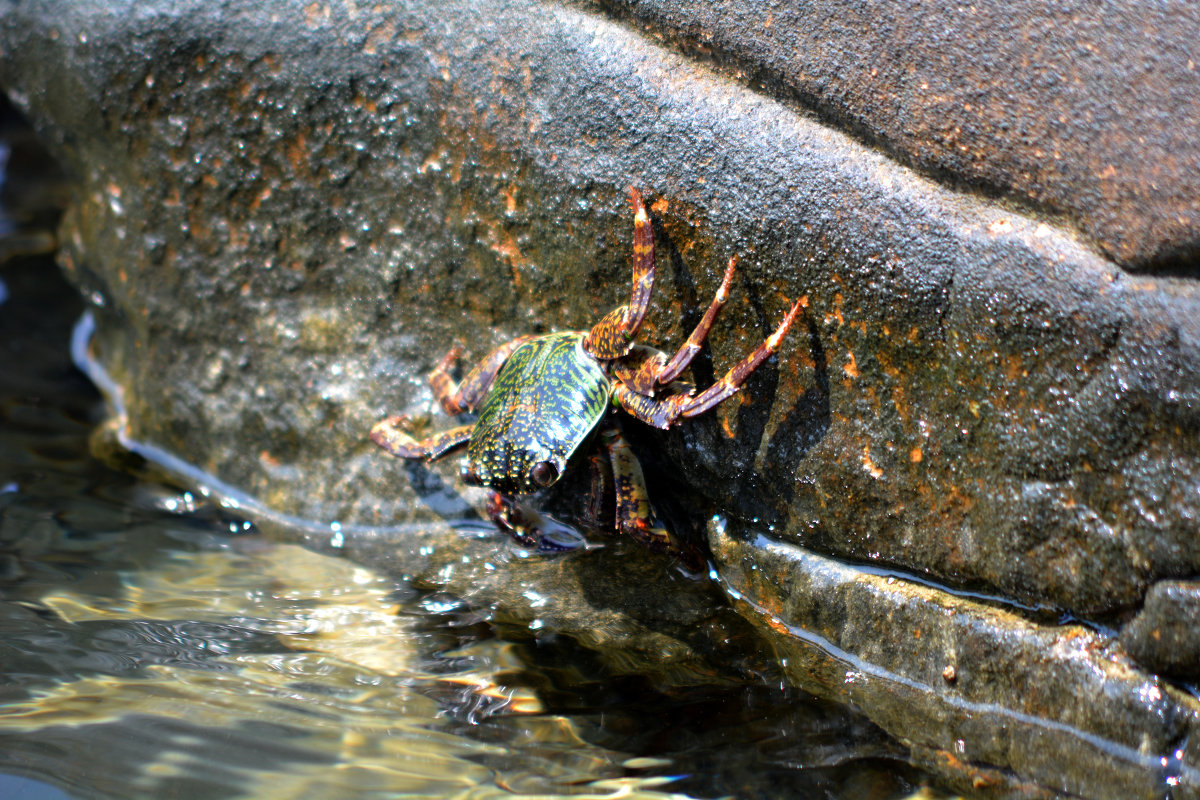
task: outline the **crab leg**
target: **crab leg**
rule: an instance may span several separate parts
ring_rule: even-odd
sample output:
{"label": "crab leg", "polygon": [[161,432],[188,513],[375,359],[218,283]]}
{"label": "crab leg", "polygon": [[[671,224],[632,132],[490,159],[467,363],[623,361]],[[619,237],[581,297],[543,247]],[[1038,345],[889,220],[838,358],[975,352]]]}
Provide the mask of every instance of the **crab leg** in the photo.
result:
{"label": "crab leg", "polygon": [[737,262],[737,256],[730,258],[722,282],[705,314],[685,343],[654,377],[655,384],[665,386],[678,377],[689,365],[699,351],[727,297]]}
{"label": "crab leg", "polygon": [[730,369],[719,381],[697,395],[674,394],[658,399],[645,396],[624,383],[614,383],[614,397],[629,414],[646,423],[666,430],[677,419],[697,416],[709,410],[738,391],[752,372],[776,351],[802,306],[807,304],[803,298],[795,302],[778,328],[758,347]]}
{"label": "crab leg", "polygon": [[690,398],[681,410],[681,417],[692,417],[706,412],[738,391],[751,373],[764,361],[778,350],[781,340],[786,334],[804,301],[800,299],[795,302],[779,327],[768,339],[737,364],[718,382],[694,397]]}
{"label": "crab leg", "polygon": [[456,343],[428,375],[427,380],[436,398],[443,409],[448,414],[457,414],[463,411],[461,401],[460,388],[451,375],[450,371],[462,353],[462,347]]}
{"label": "crab leg", "polygon": [[612,505],[615,494],[613,471],[607,448],[601,446],[593,449],[589,459],[591,470],[591,484],[585,503],[585,518],[598,529],[615,528],[614,510]]}
{"label": "crab leg", "polygon": [[603,432],[601,446],[607,454],[612,473],[615,498],[615,526],[618,532],[631,536],[643,544],[659,551],[678,552],[679,548],[671,535],[658,521],[649,500],[641,466],[629,445],[619,431],[614,427]]}
{"label": "crab leg", "polygon": [[368,435],[373,442],[398,458],[409,459],[419,459],[431,461],[443,456],[468,442],[475,425],[465,425],[452,428],[419,441],[414,439],[407,430],[410,424],[410,418],[406,416],[395,416],[377,423]]}
{"label": "crab leg", "polygon": [[634,226],[634,250],[632,292],[630,304],[616,308],[593,326],[585,339],[584,348],[594,357],[605,360],[622,357],[632,348],[635,336],[647,311],[655,277],[655,266],[653,230],[640,193],[636,188],[630,187],[630,199],[635,213]]}
{"label": "crab leg", "polygon": [[659,387],[665,386],[676,380],[689,365],[699,351],[727,297],[737,263],[736,255],[730,259],[722,281],[708,309],[687,340],[669,360],[665,361],[665,355],[658,353],[644,361],[633,376],[626,381],[627,385],[637,393],[651,397]]}
{"label": "crab leg", "polygon": [[628,317],[625,322],[624,330],[627,337],[631,339],[636,335],[648,307],[655,276],[655,262],[653,230],[640,193],[636,188],[630,187],[630,199],[635,213],[634,226],[634,253],[632,291]]}
{"label": "crab leg", "polygon": [[445,413],[453,415],[473,410],[486,393],[505,361],[518,347],[532,337],[528,335],[513,340],[496,348],[477,364],[460,384],[455,383],[449,372],[463,349],[456,344],[428,375],[428,382]]}

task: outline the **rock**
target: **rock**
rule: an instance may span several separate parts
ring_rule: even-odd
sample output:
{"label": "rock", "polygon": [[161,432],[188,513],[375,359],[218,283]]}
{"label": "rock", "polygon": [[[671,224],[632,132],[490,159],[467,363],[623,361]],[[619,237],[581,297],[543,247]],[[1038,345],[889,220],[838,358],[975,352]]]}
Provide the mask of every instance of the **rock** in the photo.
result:
{"label": "rock", "polygon": [[1200,618],[1200,583],[1193,581],[1162,581],[1149,588],[1141,611],[1121,631],[1121,643],[1134,659],[1151,670],[1193,683],[1200,681],[1200,633],[1195,624]]}
{"label": "rock", "polygon": [[[631,542],[614,542],[585,556],[538,556],[519,549],[483,521],[470,525],[425,524],[407,526],[403,531],[359,532],[333,547],[327,532],[312,529],[305,538],[311,547],[342,554],[364,564],[373,565],[419,587],[443,592],[487,613],[490,619],[533,638],[567,633],[586,647],[605,653],[613,674],[640,674],[666,690],[743,681],[778,681],[778,666],[752,627],[726,604],[717,585],[683,573],[666,557],[643,558]],[[278,535],[295,536],[294,527]]]}
{"label": "rock", "polygon": [[[1177,689],[1115,654],[1111,637],[1076,624],[1040,625],[993,603],[946,592],[903,577],[857,568],[788,544],[746,544],[714,526],[710,541],[724,567],[722,578],[738,603],[771,639],[792,682],[821,696],[842,698],[911,747],[931,767],[940,763],[1001,764],[1063,794],[1093,798],[1163,797],[1200,787],[1200,774],[1192,753],[1181,759],[1183,745],[1198,733],[1200,703],[1193,693]],[[963,789],[1008,791],[1003,776],[992,775]]]}
{"label": "rock", "polygon": [[939,180],[1019,203],[1041,216],[1065,219],[1120,265],[1139,271],[1200,275],[1200,201],[1195,190],[1200,166],[1200,143],[1192,133],[1200,123],[1200,10],[1190,5],[1152,6],[1130,0],[1108,3],[1101,10],[1086,2],[993,4],[923,3],[918,14],[900,3],[863,4],[841,0],[759,3],[752,0],[603,0],[595,4],[627,16],[693,54],[716,61],[737,78],[789,102],[812,108],[822,118]]}
{"label": "rock", "polygon": [[[6,5],[0,17],[0,83],[38,127],[75,180],[74,202],[61,229],[63,266],[97,308],[93,353],[125,401],[122,442],[182,470],[196,466],[269,512],[338,524],[349,547],[384,527],[397,536],[431,529],[438,545],[420,573],[436,576],[457,554],[454,530],[439,523],[469,506],[380,454],[364,436],[378,418],[430,407],[423,376],[457,338],[474,358],[518,334],[585,326],[626,299],[631,232],[626,187],[642,188],[655,214],[661,269],[644,339],[677,346],[698,319],[729,255],[742,256],[734,292],[693,372],[705,384],[765,337],[795,298],[808,297],[808,316],[736,400],[667,434],[634,433],[657,499],[675,510],[684,536],[715,515],[776,580],[791,576],[791,563],[767,557],[777,546],[921,576],[931,587],[910,597],[922,614],[965,613],[988,644],[955,685],[1038,652],[1048,698],[1034,710],[1050,732],[1044,754],[995,744],[1012,714],[1024,714],[1026,686],[1001,681],[982,698],[1009,713],[958,726],[974,767],[1067,791],[1103,789],[1092,770],[1122,789],[1160,786],[1144,760],[1124,759],[1121,774],[1102,766],[1103,748],[1072,744],[1062,726],[1126,747],[1143,731],[1158,754],[1191,712],[1186,693],[1163,684],[1174,727],[1152,730],[1142,711],[1142,678],[1082,678],[1078,650],[1042,626],[1064,613],[1099,630],[1134,617],[1151,586],[1200,570],[1200,292],[1194,280],[1196,193],[1191,97],[1158,101],[1188,82],[1176,33],[1190,11],[1163,20],[1160,51],[1130,47],[1151,25],[1106,27],[1046,10],[1005,28],[960,15],[946,37],[954,52],[995,54],[997,65],[941,60],[937,42],[914,51],[913,74],[996,101],[977,110],[968,94],[925,94],[894,55],[868,83],[870,48],[851,38],[820,38],[862,51],[853,57],[811,56],[829,78],[813,79],[782,46],[809,32],[777,29],[802,11],[778,5],[766,34],[721,27],[718,65],[698,58],[687,3],[630,6],[652,30],[631,27],[599,7],[514,0],[392,4],[181,2],[117,11],[102,3],[42,0]],[[689,664],[734,658],[682,633],[712,601],[703,591],[647,619],[648,601],[621,592],[619,641],[647,655],[665,647]],[[848,640],[852,657],[936,684],[947,665],[910,653],[908,634],[868,617],[875,640]],[[877,699],[873,714],[949,775],[962,760],[942,739],[916,735],[932,711]],[[500,615],[542,620],[511,590],[525,573],[507,568],[505,577],[446,584]],[[529,576],[558,571],[554,602],[585,594],[597,575],[528,563]],[[1138,105],[1122,93],[1137,53],[1163,64]],[[554,617],[560,631],[587,639],[600,597]],[[1103,44],[1096,61],[1062,74],[1066,41]],[[999,598],[1013,618],[973,612],[955,600],[964,592]],[[1078,98],[1114,98],[1107,124],[1070,114]],[[897,42],[918,42],[940,12],[896,23]],[[1093,94],[1041,80],[1048,75],[1103,76]],[[1176,794],[1194,792],[1194,754],[1184,754]],[[741,569],[730,547],[717,547],[714,569],[724,576]],[[1014,70],[1035,57],[1039,68],[1016,74],[1030,92],[999,92]],[[1059,149],[1054,170],[1035,171],[1038,149]],[[1048,18],[1062,23],[1036,41],[1021,32]],[[566,558],[622,570],[606,553]],[[394,551],[399,574],[411,574],[407,544]],[[1101,709],[1077,720],[1082,699]]]}
{"label": "rock", "polygon": [[[735,297],[711,338],[713,358],[698,365],[702,381],[760,341],[795,296],[810,297],[808,336],[794,335],[774,370],[762,370],[737,403],[651,444],[680,466],[672,486],[783,530],[795,542],[836,555],[877,558],[953,581],[1094,617],[1136,607],[1148,584],[1200,565],[1194,521],[1200,517],[1198,299],[1193,283],[1127,276],[1048,224],[945,190],[841,135],[595,15],[565,7],[549,15],[519,2],[425,14],[419,4],[372,11],[279,4],[268,8],[193,4],[128,18],[85,6],[24,4],[6,15],[4,82],[43,126],[81,185],[64,230],[65,262],[83,288],[105,303],[97,351],[127,391],[132,436],[176,452],[277,507],[317,518],[385,522],[412,505],[403,480],[362,436],[376,418],[428,402],[421,376],[455,337],[469,338],[473,357],[517,333],[585,325],[623,300],[630,228],[623,187],[636,182],[656,203],[668,249],[646,339],[679,342],[713,288],[726,255],[744,255]],[[104,116],[106,135],[67,135],[93,129],[87,107]],[[14,53],[46,52],[37,69]]]}

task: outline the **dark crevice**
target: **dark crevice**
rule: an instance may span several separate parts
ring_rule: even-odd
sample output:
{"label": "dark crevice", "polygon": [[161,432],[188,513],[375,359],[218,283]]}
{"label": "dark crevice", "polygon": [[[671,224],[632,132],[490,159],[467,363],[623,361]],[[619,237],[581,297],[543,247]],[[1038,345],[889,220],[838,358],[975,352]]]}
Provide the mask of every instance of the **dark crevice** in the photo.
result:
{"label": "dark crevice", "polygon": [[1168,277],[1192,279],[1200,279],[1200,246],[1192,243],[1183,243],[1179,247],[1167,250],[1161,253],[1152,261],[1147,264],[1139,265],[1137,271],[1161,277]]}

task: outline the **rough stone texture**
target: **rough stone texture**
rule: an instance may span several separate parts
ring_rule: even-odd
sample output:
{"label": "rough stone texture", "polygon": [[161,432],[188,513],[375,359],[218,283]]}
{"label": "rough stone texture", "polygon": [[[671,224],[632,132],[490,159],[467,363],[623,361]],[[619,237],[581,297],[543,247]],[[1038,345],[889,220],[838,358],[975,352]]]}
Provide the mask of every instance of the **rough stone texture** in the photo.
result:
{"label": "rough stone texture", "polygon": [[1095,798],[1154,798],[1200,792],[1200,771],[1192,753],[1180,758],[1182,745],[1200,733],[1200,700],[1139,669],[1113,649],[1110,638],[1078,625],[1038,625],[1011,612],[897,577],[864,571],[788,544],[759,542],[749,545],[714,529],[710,542],[725,567],[721,577],[744,610],[770,635],[791,681],[817,694],[842,698],[931,760],[1004,765],[1061,792]]}
{"label": "rough stone texture", "polygon": [[1200,627],[1196,626],[1200,618],[1200,584],[1195,581],[1163,581],[1153,586],[1147,594],[1143,608],[1121,631],[1121,642],[1132,656],[1149,669],[1186,680],[1193,683],[1200,681]]}
{"label": "rough stone texture", "polygon": [[[1128,277],[1051,226],[939,188],[840,135],[650,43],[618,24],[568,8],[512,2],[485,8],[468,3],[425,14],[420,5],[352,12],[340,7],[174,5],[172,14],[119,15],[102,6],[25,3],[6,15],[4,82],[52,137],[81,184],[64,229],[67,268],[104,303],[101,355],[128,388],[133,435],[181,454],[270,503],[317,517],[385,521],[408,504],[403,481],[361,437],[372,421],[427,396],[420,377],[453,338],[464,338],[475,355],[517,333],[586,324],[622,299],[630,232],[623,187],[636,182],[655,200],[669,242],[647,340],[679,341],[709,294],[725,255],[744,254],[737,292],[698,371],[702,381],[760,340],[793,296],[808,295],[812,313],[777,365],[754,377],[743,400],[652,444],[682,466],[676,491],[692,488],[736,515],[760,519],[817,551],[877,559],[1092,616],[1136,607],[1148,584],[1200,566],[1200,420],[1200,301],[1192,281]],[[14,53],[46,52],[32,64]]]}
{"label": "rough stone texture", "polygon": [[1139,270],[1200,274],[1200,198],[1195,189],[1200,163],[1200,47],[1200,8],[1188,3],[1154,4],[1125,0],[1097,6],[1084,0],[1055,3],[1028,2],[964,4],[947,0],[922,3],[918,12],[902,2],[709,0],[597,0],[599,5],[629,16],[694,53],[718,60],[746,82],[799,103],[913,166],[970,189],[998,195],[1073,224],[1118,263]]}
{"label": "rough stone texture", "polygon": [[[1200,287],[1163,259],[1195,247],[1185,229],[1139,222],[1166,213],[1144,197],[1174,197],[1192,226],[1198,178],[1170,137],[1191,129],[1189,100],[1112,107],[1114,117],[1148,143],[1133,155],[1113,145],[1118,171],[1089,185],[1088,125],[1061,128],[1062,164],[1011,187],[969,165],[1019,177],[1042,129],[1020,133],[1011,147],[980,138],[969,155],[920,175],[863,143],[879,140],[830,110],[840,102],[826,80],[788,99],[676,49],[682,27],[647,32],[589,7],[516,0],[395,3],[179,2],[158,6],[41,0],[0,5],[0,83],[43,133],[75,180],[75,199],[61,230],[63,266],[98,307],[94,355],[110,371],[128,406],[126,438],[184,458],[276,510],[347,524],[410,526],[465,511],[374,450],[364,434],[382,415],[430,406],[422,376],[456,338],[476,357],[514,334],[584,326],[626,299],[631,231],[625,188],[638,185],[653,206],[661,254],[658,291],[644,330],[647,341],[678,344],[697,321],[731,253],[743,257],[732,297],[693,371],[703,384],[764,338],[794,298],[807,296],[810,314],[737,400],[670,433],[636,435],[657,499],[676,510],[683,535],[719,512],[737,535],[763,533],[809,551],[907,570],[957,589],[997,595],[1039,621],[1064,612],[1117,627],[1137,612],[1149,587],[1200,571]],[[1133,276],[1057,224],[1051,212],[1071,215],[1099,243],[1108,232],[1150,254],[1116,256],[1178,277]],[[1070,670],[1076,650],[1055,651],[1053,636],[1007,639],[999,626],[979,663],[1005,664],[1006,648],[1041,649],[1047,671]],[[1111,740],[1126,743],[1142,717],[1131,683],[1091,697],[1111,713]],[[1032,755],[974,742],[1003,734],[985,725],[962,728],[997,771],[1044,768]],[[924,126],[949,118],[896,67],[883,73]],[[1015,196],[1046,191],[1024,212],[953,188],[985,181]],[[1075,679],[1049,683],[1046,715],[1073,713],[1071,698],[1096,686]],[[1062,60],[1061,42],[1101,37],[1083,14],[1038,45]],[[1096,753],[1056,750],[1064,774],[1087,775]],[[894,732],[939,717],[915,699],[910,718],[888,717]],[[906,632],[880,624],[873,630],[901,658],[909,650]],[[485,581],[474,601],[498,607],[519,597]],[[1019,710],[1027,688],[1000,682],[995,704]],[[944,155],[946,142],[919,126],[910,141]],[[584,635],[587,609],[556,619],[566,633]],[[1084,200],[1107,197],[1090,211],[1054,206],[1057,195]],[[1137,224],[1160,230],[1170,246],[1137,241]],[[1115,34],[1102,40],[1118,67],[1129,50]],[[567,597],[589,585],[581,578],[543,596]],[[955,607],[937,591],[912,602]],[[947,771],[944,742],[926,746]],[[928,55],[923,69],[956,74]],[[901,27],[918,40],[924,17]],[[718,552],[718,572],[738,568]]]}

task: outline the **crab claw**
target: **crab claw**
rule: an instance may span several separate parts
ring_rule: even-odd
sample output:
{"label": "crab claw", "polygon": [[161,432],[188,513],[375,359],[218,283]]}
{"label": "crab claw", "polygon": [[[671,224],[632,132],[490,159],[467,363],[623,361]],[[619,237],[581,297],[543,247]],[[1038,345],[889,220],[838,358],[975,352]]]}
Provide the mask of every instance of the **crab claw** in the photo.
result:
{"label": "crab claw", "polygon": [[526,505],[495,491],[490,491],[486,503],[486,509],[490,519],[501,530],[507,533],[519,544],[524,547],[535,548],[542,552],[560,552],[581,549],[587,546],[586,539],[576,530]]}

